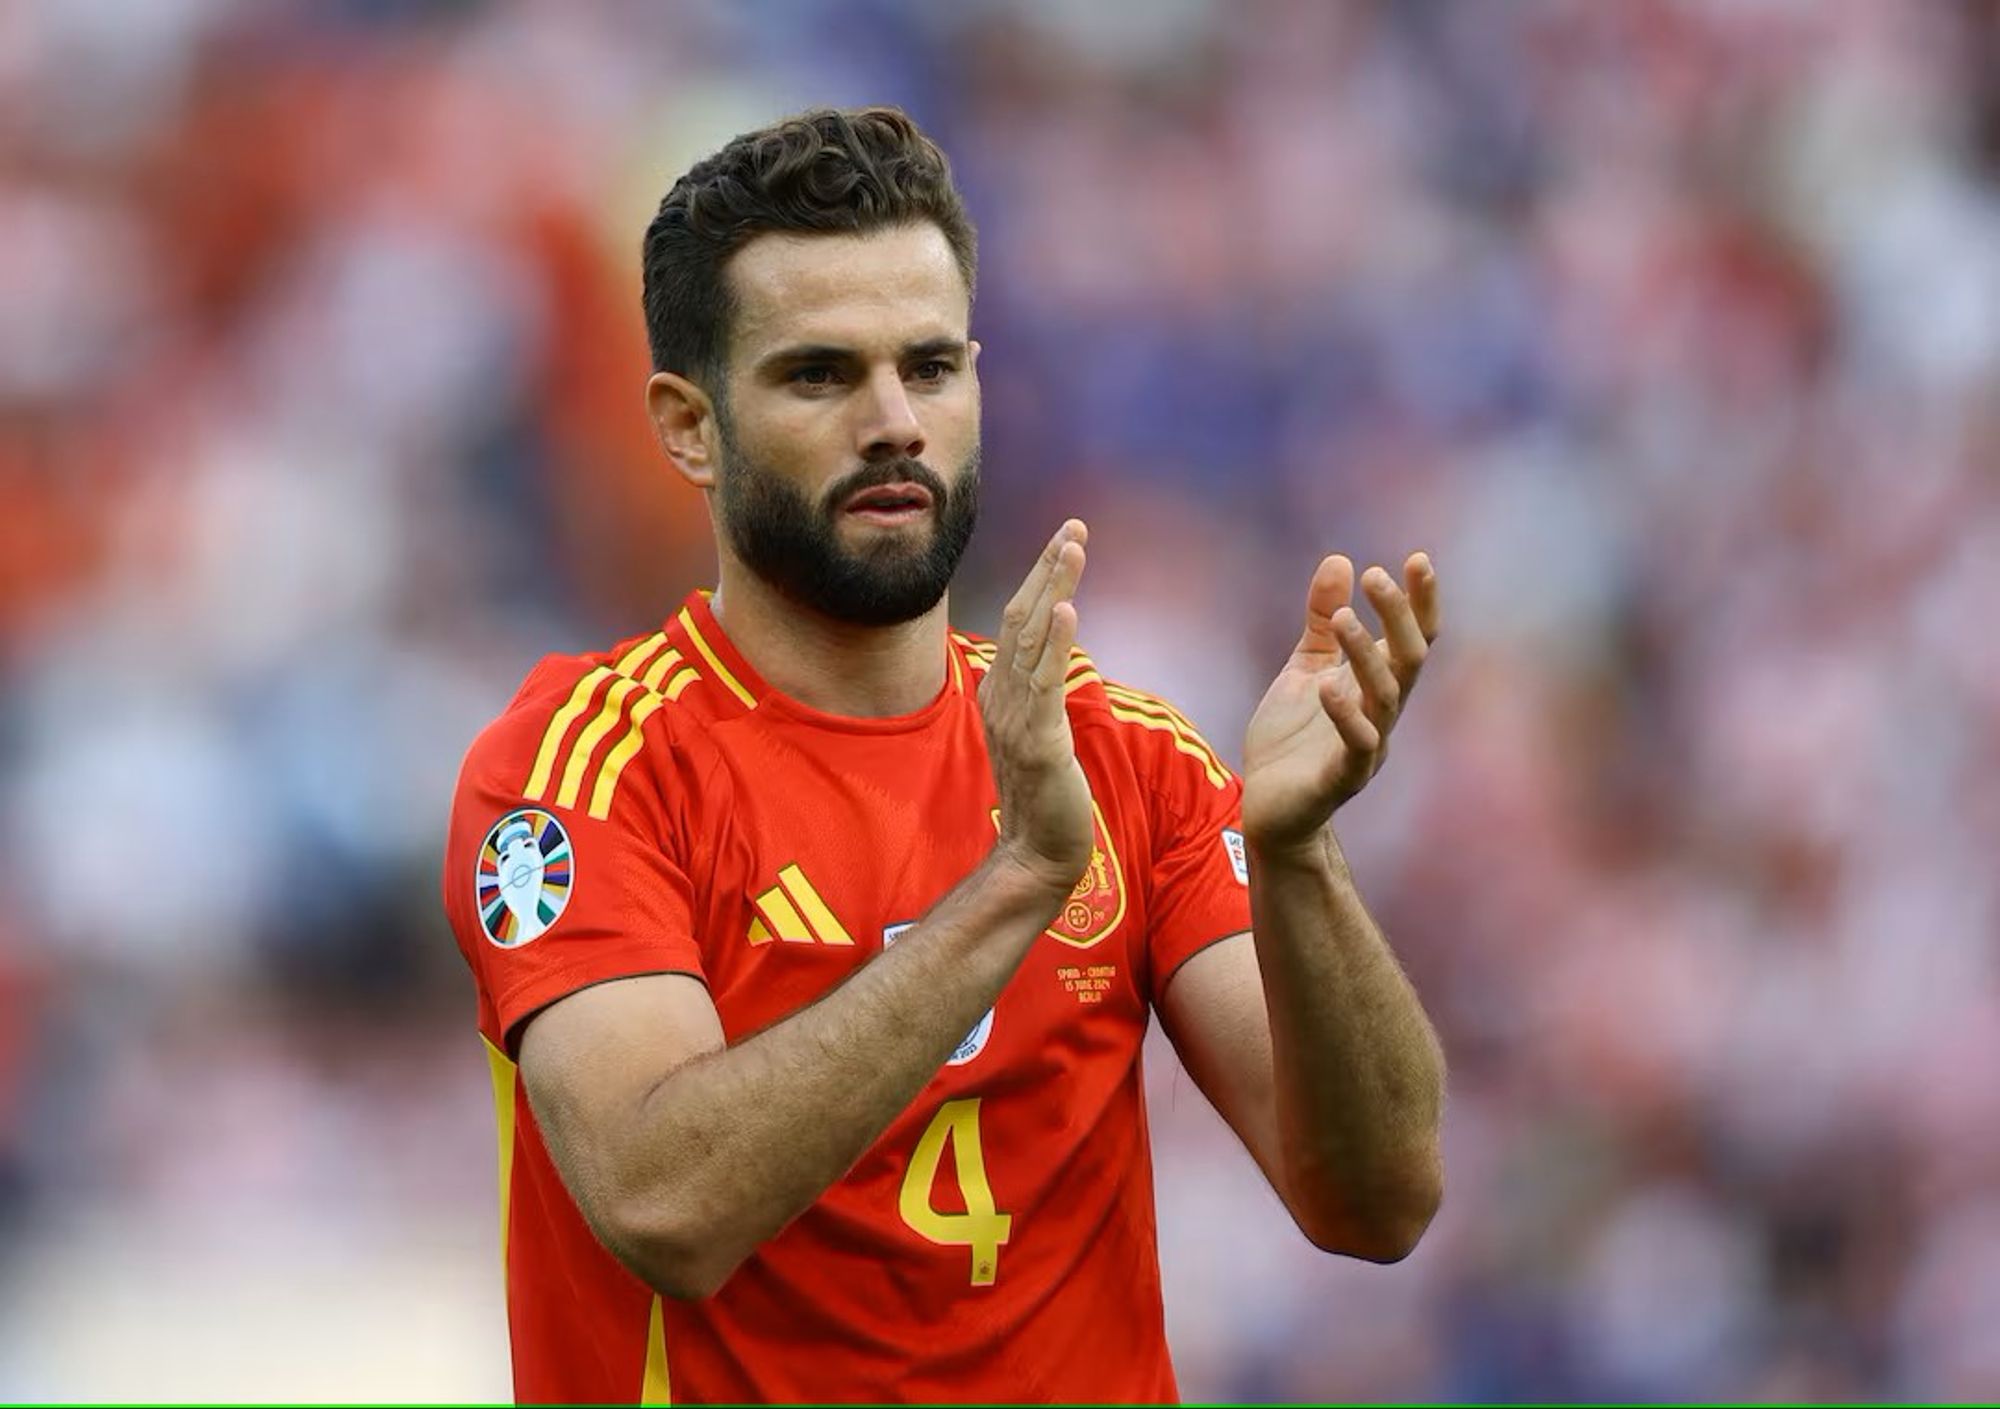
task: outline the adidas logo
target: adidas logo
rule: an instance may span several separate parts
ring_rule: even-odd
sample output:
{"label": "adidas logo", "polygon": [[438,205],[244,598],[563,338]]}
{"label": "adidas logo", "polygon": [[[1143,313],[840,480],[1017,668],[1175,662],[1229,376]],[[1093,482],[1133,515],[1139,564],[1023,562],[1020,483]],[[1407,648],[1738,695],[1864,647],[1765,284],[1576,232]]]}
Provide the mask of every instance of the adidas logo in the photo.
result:
{"label": "adidas logo", "polygon": [[818,943],[833,946],[852,946],[855,942],[821,898],[797,864],[789,864],[779,871],[777,884],[754,898],[753,904],[758,913],[749,926],[748,942],[758,947],[776,940],[795,943]]}

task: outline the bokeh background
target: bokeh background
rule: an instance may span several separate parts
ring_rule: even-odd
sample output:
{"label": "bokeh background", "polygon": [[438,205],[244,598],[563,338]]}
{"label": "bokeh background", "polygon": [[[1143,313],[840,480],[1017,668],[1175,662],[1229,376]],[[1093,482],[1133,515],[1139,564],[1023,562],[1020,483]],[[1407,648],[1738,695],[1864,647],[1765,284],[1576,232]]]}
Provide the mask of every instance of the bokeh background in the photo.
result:
{"label": "bokeh background", "polygon": [[436,862],[460,753],[539,655],[644,629],[712,571],[705,517],[647,440],[636,248],[651,206],[685,164],[736,132],[815,103],[901,102],[948,146],[982,231],[989,508],[956,615],[984,629],[1036,546],[1070,512],[1093,524],[1084,639],[1108,670],[1180,701],[1227,755],[1291,636],[1317,555],[1436,555],[1449,628],[1383,777],[1339,821],[1360,878],[1441,1027],[1453,1067],[1446,1209],[1414,1258],[1385,1270],[1312,1254],[1170,1056],[1150,1055],[1169,1322],[1190,1398],[1965,1397],[2000,1393],[2000,6],[1935,0],[1475,3],[563,3],[13,0],[0,6],[0,821],[0,1397],[505,1397],[490,1107],[467,978],[438,912]]}

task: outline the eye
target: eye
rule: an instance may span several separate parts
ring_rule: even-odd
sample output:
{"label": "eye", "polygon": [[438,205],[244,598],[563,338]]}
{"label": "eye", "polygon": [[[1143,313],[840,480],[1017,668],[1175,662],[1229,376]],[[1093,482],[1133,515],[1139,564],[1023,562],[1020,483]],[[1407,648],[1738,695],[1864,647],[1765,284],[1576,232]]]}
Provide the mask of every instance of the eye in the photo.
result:
{"label": "eye", "polygon": [[788,379],[795,384],[818,388],[831,386],[838,380],[838,374],[834,368],[826,364],[808,364],[795,368]]}
{"label": "eye", "polygon": [[929,359],[916,365],[912,374],[918,381],[940,381],[952,374],[955,368],[950,362],[940,359]]}

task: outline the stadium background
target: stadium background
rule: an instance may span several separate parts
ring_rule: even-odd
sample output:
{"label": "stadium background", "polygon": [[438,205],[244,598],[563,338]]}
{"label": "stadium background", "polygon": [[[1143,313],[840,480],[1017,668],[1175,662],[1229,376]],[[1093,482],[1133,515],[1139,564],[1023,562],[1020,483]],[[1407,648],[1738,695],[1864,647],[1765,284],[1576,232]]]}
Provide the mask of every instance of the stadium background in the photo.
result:
{"label": "stadium background", "polygon": [[1453,1065],[1447,1206],[1418,1254],[1388,1271],[1313,1256],[1163,1048],[1150,1064],[1169,1319],[1190,1397],[1990,1396],[2000,1392],[2000,645],[2000,8],[1939,0],[1640,4],[489,3],[20,0],[0,8],[0,1011],[0,1397],[503,1396],[508,1389],[496,1263],[491,1116],[466,979],[437,911],[435,861],[460,750],[540,652],[637,630],[710,572],[704,518],[654,455],[640,415],[639,230],[671,176],[730,134],[813,103],[905,103],[951,151],[982,230],[989,507],[957,616],[981,627],[1060,515],[1093,523],[1084,638],[1106,668],[1179,700],[1226,754],[1287,642],[1316,555],[1434,552],[1449,598],[1449,631],[1382,780],[1341,819],[1358,873],[1441,1025]]}

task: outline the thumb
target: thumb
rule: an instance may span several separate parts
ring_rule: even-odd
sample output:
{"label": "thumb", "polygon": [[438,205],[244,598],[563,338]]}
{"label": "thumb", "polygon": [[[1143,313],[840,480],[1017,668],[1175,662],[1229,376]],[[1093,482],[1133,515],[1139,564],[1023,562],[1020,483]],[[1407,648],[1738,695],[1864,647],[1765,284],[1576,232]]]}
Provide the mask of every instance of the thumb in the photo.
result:
{"label": "thumb", "polygon": [[1340,649],[1333,623],[1335,613],[1351,601],[1354,583],[1353,563],[1345,555],[1333,554],[1322,559],[1312,577],[1307,594],[1305,626],[1296,649],[1301,652],[1320,654],[1339,654]]}

